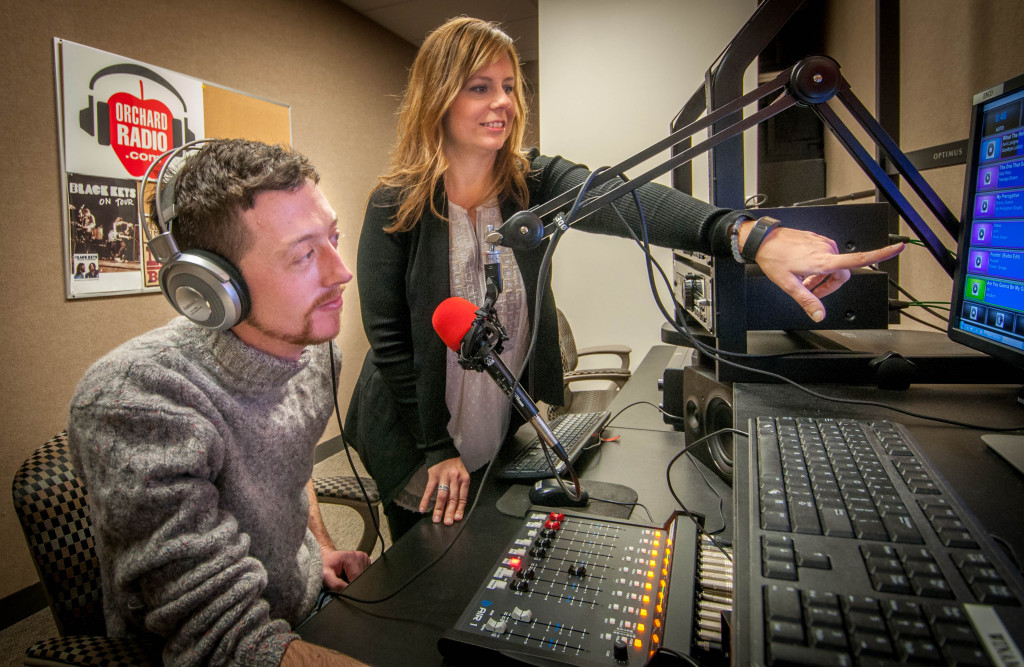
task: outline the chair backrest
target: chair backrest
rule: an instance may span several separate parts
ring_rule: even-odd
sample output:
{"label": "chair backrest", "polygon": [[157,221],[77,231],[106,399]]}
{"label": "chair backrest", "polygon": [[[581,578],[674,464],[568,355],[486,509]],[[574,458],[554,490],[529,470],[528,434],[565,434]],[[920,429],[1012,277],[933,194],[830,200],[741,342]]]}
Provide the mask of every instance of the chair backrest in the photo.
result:
{"label": "chair backrest", "polygon": [[578,358],[577,349],[572,331],[566,318],[561,310],[556,308],[557,318],[559,345],[563,368],[563,372],[569,372],[575,370],[578,364]]}
{"label": "chair backrest", "polygon": [[105,635],[105,627],[101,594],[100,571],[89,514],[86,491],[75,475],[68,451],[66,431],[61,431],[29,457],[15,475],[12,490],[15,510],[20,520],[29,548],[48,599],[58,630],[62,636],[83,634]]}

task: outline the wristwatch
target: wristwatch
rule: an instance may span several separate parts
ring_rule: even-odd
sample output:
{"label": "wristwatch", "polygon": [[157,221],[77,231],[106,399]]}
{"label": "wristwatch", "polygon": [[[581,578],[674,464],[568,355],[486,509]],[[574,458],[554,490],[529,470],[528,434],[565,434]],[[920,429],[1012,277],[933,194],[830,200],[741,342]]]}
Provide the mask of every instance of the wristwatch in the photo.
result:
{"label": "wristwatch", "polygon": [[742,257],[746,262],[751,263],[755,262],[756,255],[762,243],[769,232],[773,229],[781,224],[780,220],[768,216],[764,216],[756,220],[744,243],[740,253]]}

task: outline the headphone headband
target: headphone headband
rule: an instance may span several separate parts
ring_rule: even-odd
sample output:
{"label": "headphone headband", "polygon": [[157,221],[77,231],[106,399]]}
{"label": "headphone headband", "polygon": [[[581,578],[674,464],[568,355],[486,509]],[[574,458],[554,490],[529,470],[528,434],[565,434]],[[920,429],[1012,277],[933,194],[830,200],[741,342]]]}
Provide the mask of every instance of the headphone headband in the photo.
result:
{"label": "headphone headband", "polygon": [[221,331],[229,329],[246,318],[251,304],[248,289],[240,272],[229,260],[214,253],[197,249],[181,252],[172,234],[172,224],[176,214],[175,187],[179,166],[172,168],[169,178],[164,182],[173,161],[198,145],[215,141],[214,139],[199,139],[165,152],[157,158],[143,176],[143,184],[149,180],[155,166],[162,163],[154,187],[154,212],[159,234],[152,237],[148,224],[141,220],[144,207],[140,207],[140,222],[147,237],[147,244],[153,254],[162,263],[158,278],[161,290],[173,307],[182,315],[202,326]]}

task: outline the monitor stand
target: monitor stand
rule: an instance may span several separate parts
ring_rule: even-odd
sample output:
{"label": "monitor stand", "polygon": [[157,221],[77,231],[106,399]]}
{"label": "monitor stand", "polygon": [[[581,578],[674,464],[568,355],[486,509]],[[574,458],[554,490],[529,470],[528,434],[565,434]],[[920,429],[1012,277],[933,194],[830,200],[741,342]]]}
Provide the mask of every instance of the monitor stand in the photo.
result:
{"label": "monitor stand", "polygon": [[1020,472],[1024,476],[1024,435],[992,434],[981,435],[982,441],[991,449],[997,453]]}

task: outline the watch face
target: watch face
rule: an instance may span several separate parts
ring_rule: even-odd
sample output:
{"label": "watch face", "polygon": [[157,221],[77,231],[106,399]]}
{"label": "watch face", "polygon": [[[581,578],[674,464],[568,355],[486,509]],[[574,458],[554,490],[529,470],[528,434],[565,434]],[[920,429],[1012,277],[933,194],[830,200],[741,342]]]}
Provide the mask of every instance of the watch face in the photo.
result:
{"label": "watch face", "polygon": [[753,262],[757,252],[765,236],[771,229],[780,224],[779,220],[766,216],[757,220],[745,242],[741,254],[748,262]]}

